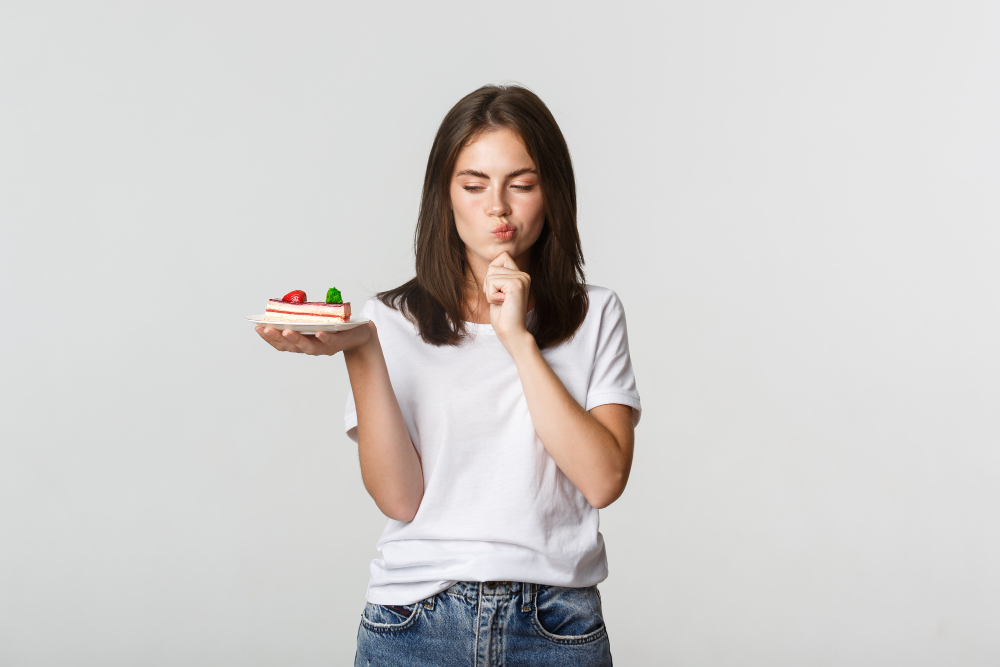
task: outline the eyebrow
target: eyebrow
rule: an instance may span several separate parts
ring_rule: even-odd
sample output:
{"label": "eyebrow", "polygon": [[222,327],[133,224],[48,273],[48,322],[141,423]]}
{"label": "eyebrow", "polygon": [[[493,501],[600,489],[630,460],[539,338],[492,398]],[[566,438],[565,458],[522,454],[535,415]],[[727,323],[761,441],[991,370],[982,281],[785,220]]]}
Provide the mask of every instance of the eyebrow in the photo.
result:
{"label": "eyebrow", "polygon": [[[455,177],[467,175],[486,179],[490,178],[484,173],[474,169],[466,169],[457,173]],[[537,174],[536,170],[529,167],[525,167],[506,174],[506,178],[513,178],[528,173]]]}

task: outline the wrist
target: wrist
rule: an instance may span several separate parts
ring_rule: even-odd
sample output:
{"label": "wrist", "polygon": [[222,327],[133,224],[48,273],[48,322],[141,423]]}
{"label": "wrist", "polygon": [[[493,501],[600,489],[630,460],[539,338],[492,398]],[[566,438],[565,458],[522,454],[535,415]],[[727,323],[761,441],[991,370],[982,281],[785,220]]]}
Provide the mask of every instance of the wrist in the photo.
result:
{"label": "wrist", "polygon": [[526,330],[524,330],[515,335],[505,337],[502,342],[510,355],[516,361],[524,356],[538,351],[537,343],[533,335]]}
{"label": "wrist", "polygon": [[373,324],[369,323],[363,326],[367,330],[368,336],[361,344],[345,349],[343,353],[346,359],[366,359],[381,354],[381,349],[377,334],[377,330]]}

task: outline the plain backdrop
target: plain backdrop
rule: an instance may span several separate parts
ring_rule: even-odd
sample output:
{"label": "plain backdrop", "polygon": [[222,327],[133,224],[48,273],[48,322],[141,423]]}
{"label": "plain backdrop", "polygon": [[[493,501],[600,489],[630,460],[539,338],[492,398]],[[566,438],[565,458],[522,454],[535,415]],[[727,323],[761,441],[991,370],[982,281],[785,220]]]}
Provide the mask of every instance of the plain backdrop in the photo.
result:
{"label": "plain backdrop", "polygon": [[658,3],[508,2],[504,3],[22,2],[0,4],[0,666],[351,665],[374,545],[386,521],[362,486],[356,447],[342,432],[347,376],[342,359],[277,354],[242,319],[293,288],[319,295],[334,284],[355,304],[413,276],[412,239],[426,157],[443,114],[461,97],[484,83],[520,82],[541,95],[560,124],[574,156],[587,281],[617,290],[627,314],[633,364],[644,408],[627,492],[601,514],[611,576],[600,584],[615,663],[626,666],[972,666],[1000,664],[1000,308],[1000,9],[988,2]]}

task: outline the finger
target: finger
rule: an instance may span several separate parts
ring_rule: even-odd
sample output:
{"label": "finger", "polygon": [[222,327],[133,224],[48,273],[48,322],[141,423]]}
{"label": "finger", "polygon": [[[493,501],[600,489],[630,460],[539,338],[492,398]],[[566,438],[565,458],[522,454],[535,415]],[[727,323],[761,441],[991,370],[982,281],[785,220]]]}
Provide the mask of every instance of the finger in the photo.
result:
{"label": "finger", "polygon": [[501,290],[498,284],[497,276],[493,276],[487,275],[484,280],[484,285],[483,289],[485,294],[489,297],[494,293]]}
{"label": "finger", "polygon": [[511,267],[508,263],[513,263],[514,261],[511,257],[509,252],[505,250],[497,256],[491,263],[490,261],[490,266],[504,266]]}
{"label": "finger", "polygon": [[289,343],[298,351],[309,354],[318,354],[317,345],[312,336],[306,336],[293,330],[285,330],[282,334],[283,338]]}
{"label": "finger", "polygon": [[490,264],[490,266],[502,266],[511,269],[517,270],[518,268],[508,251],[504,251],[493,260]]}
{"label": "finger", "polygon": [[519,271],[507,269],[503,267],[495,267],[487,273],[484,279],[483,291],[487,296],[497,291],[508,291],[496,286],[503,283],[499,281],[509,281],[511,280],[520,281],[526,286],[530,278],[524,273]]}
{"label": "finger", "polygon": [[329,347],[334,347],[335,339],[336,341],[337,332],[332,332],[320,331],[315,334],[315,338],[320,342],[325,345]]}
{"label": "finger", "polygon": [[487,275],[515,275],[523,273],[516,269],[511,269],[504,266],[496,266],[492,265],[488,267]]}
{"label": "finger", "polygon": [[495,303],[499,303],[503,301],[507,294],[511,294],[526,291],[527,284],[523,279],[516,277],[489,276],[486,280],[486,294],[489,301]]}
{"label": "finger", "polygon": [[261,327],[259,326],[255,328],[260,336],[267,342],[273,346],[280,348],[281,341],[280,332],[272,327]]}
{"label": "finger", "polygon": [[[523,288],[527,288],[530,284],[530,277],[526,274],[522,272],[515,272],[508,274],[499,274],[487,275],[484,281],[484,286],[492,286],[499,288],[503,286],[507,286],[512,289]],[[509,291],[508,288],[503,291]]]}
{"label": "finger", "polygon": [[276,330],[271,329],[271,334],[263,333],[260,334],[263,339],[276,350],[284,352],[297,352],[298,350],[294,348],[284,340]]}
{"label": "finger", "polygon": [[490,262],[490,266],[503,266],[505,263],[507,258],[509,258],[509,251],[502,251],[496,258]]}
{"label": "finger", "polygon": [[343,351],[352,344],[353,339],[352,330],[338,332],[327,332],[323,331],[317,332],[314,338],[318,346],[321,346],[321,354],[333,355]]}

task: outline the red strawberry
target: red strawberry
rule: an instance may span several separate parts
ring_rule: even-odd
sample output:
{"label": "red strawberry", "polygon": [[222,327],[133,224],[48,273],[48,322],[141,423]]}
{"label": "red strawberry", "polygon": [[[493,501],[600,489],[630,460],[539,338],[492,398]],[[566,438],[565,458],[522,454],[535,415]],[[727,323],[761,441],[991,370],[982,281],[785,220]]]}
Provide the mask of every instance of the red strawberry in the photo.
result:
{"label": "red strawberry", "polygon": [[282,299],[283,302],[294,303],[302,303],[306,302],[307,297],[305,292],[301,290],[295,290],[286,294]]}

